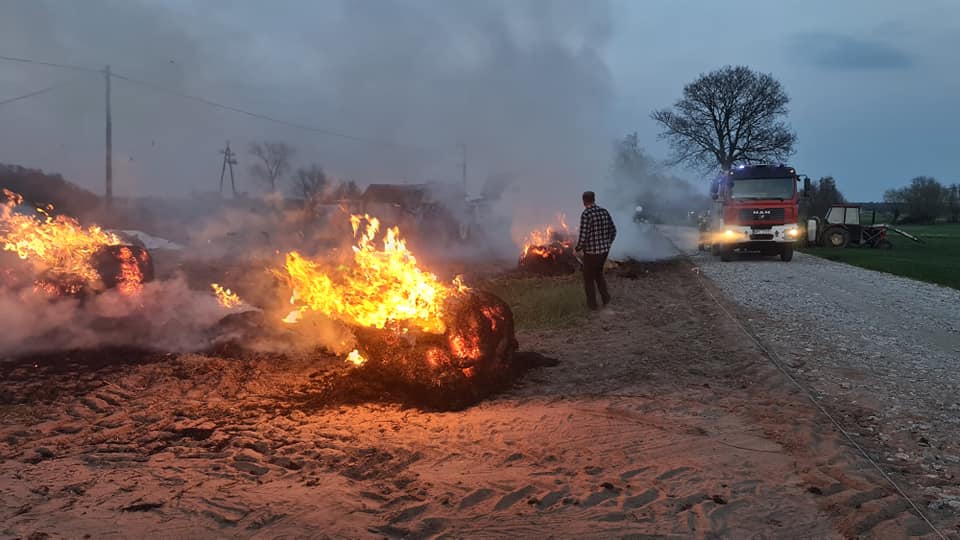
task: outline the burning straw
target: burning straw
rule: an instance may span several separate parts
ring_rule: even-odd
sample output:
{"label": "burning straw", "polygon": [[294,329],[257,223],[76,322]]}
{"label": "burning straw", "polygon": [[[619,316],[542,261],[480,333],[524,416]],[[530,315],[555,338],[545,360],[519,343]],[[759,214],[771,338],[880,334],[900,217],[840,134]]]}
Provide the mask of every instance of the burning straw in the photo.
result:
{"label": "burning straw", "polygon": [[283,271],[276,272],[291,289],[290,303],[295,307],[283,320],[295,325],[311,314],[318,314],[349,326],[356,337],[357,349],[347,354],[346,361],[356,367],[356,375],[381,386],[427,396],[431,404],[460,405],[472,403],[510,377],[514,366],[514,354],[518,349],[510,308],[500,299],[488,293],[470,290],[457,280],[447,284],[420,267],[396,227],[386,229],[378,246],[379,220],[369,216],[352,216],[352,224],[357,241],[352,251],[352,259],[338,264],[310,259],[296,252],[288,253]]}
{"label": "burning straw", "polygon": [[574,252],[573,245],[573,235],[569,230],[563,214],[559,214],[557,218],[559,226],[551,225],[541,229],[531,231],[524,240],[522,252],[517,265],[521,270],[540,275],[558,275],[574,273],[579,267],[579,262]]}
{"label": "burning straw", "polygon": [[125,295],[136,295],[141,291],[144,283],[153,279],[153,265],[149,253],[141,247],[126,245],[114,234],[104,231],[98,226],[83,227],[73,218],[62,215],[52,216],[53,207],[49,205],[33,213],[22,207],[23,197],[4,188],[3,193],[6,199],[0,209],[0,243],[5,251],[13,253],[29,266],[35,291],[57,296],[100,292],[109,288],[116,288]]}

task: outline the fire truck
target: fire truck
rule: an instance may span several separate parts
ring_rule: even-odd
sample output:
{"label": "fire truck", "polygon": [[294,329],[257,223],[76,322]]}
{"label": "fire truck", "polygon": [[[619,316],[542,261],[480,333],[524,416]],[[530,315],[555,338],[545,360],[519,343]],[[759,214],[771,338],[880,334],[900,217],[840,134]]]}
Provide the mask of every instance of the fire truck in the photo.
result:
{"label": "fire truck", "polygon": [[716,202],[705,242],[710,244],[712,252],[726,262],[732,260],[738,252],[758,252],[764,255],[778,255],[784,262],[792,259],[795,245],[802,235],[799,225],[799,199],[809,191],[809,177],[803,177],[802,193],[800,189],[801,178],[792,167],[781,165],[740,165],[717,177],[711,184],[711,198]]}

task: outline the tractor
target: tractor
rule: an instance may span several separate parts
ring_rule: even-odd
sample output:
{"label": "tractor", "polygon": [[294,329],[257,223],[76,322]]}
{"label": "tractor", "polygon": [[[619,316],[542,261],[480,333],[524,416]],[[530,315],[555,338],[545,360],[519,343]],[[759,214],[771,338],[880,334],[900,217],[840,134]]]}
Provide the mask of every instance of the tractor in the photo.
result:
{"label": "tractor", "polygon": [[834,204],[828,211],[824,218],[816,217],[809,219],[807,224],[806,239],[808,245],[841,248],[849,246],[868,247],[880,249],[892,249],[892,243],[887,239],[888,232],[893,232],[916,242],[923,243],[921,239],[902,230],[885,224],[876,224],[876,211],[873,209],[869,225],[862,222],[862,208],[856,205]]}

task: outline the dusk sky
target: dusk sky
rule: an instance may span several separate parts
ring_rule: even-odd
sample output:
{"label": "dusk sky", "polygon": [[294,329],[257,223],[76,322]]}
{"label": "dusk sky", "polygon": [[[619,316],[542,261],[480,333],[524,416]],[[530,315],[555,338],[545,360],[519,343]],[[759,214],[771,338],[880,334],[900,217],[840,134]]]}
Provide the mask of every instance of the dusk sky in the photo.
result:
{"label": "dusk sky", "polygon": [[[121,80],[113,81],[115,180],[117,195],[180,195],[216,189],[220,170],[218,151],[228,138],[240,153],[240,187],[256,192],[246,172],[246,146],[253,140],[284,140],[297,148],[295,166],[317,162],[335,176],[368,182],[458,181],[459,143],[467,144],[471,191],[477,192],[487,175],[508,172],[530,188],[569,198],[607,172],[613,140],[636,130],[644,147],[658,160],[668,157],[649,112],[672,104],[696,75],[731,63],[774,74],[790,95],[790,121],[799,138],[792,165],[813,178],[832,174],[849,200],[871,200],[921,174],[949,183],[960,181],[960,64],[960,3],[952,0],[827,2],[695,1],[418,1],[380,0],[237,2],[114,0],[7,0],[0,5],[0,55],[101,69],[108,62],[117,74],[287,121],[363,139],[359,141],[267,122]],[[103,181],[103,77],[96,74],[0,60],[0,101],[72,80],[66,87],[0,106],[0,161],[52,171],[101,194]],[[678,175],[703,183],[696,172],[676,169]]]}

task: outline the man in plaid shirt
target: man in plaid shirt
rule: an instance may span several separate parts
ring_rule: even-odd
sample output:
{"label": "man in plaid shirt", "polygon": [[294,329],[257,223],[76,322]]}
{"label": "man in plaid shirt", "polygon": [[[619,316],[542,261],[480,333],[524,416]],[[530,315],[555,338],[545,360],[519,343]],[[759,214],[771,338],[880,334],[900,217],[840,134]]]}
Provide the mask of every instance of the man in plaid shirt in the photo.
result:
{"label": "man in plaid shirt", "polygon": [[604,307],[610,302],[610,296],[603,274],[604,264],[616,235],[616,227],[608,211],[596,205],[594,191],[585,191],[582,198],[585,209],[581,215],[579,230],[579,236],[575,251],[583,253],[583,273],[588,307],[592,310],[597,310],[596,289],[598,289]]}

